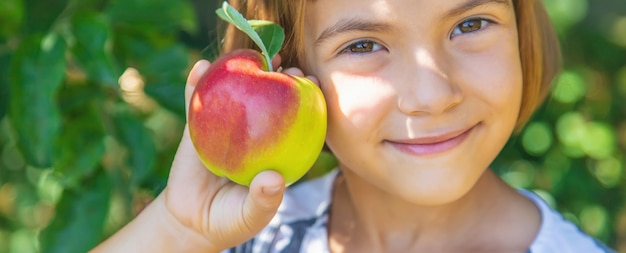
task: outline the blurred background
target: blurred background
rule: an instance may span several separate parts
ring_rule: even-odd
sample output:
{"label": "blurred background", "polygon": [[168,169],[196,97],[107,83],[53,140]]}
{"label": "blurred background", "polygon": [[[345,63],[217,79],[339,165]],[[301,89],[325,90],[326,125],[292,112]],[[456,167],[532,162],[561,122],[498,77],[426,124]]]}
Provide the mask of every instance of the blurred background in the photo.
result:
{"label": "blurred background", "polygon": [[[183,92],[186,75],[193,63],[215,51],[216,18],[213,12],[222,2],[213,0],[1,0],[0,5],[0,253],[61,252],[85,252],[129,221],[165,186],[167,174],[184,125],[184,103]],[[550,96],[525,130],[511,140],[493,165],[493,169],[512,185],[533,190],[586,232],[621,252],[626,252],[626,0],[544,0],[562,43],[565,67],[555,82]],[[331,154],[323,153],[307,177],[317,177],[336,164]]]}

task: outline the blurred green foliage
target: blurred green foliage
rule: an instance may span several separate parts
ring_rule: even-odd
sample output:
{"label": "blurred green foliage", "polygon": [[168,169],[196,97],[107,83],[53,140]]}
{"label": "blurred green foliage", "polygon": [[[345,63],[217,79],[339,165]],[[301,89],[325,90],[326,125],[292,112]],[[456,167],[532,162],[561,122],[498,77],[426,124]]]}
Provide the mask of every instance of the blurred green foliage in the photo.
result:
{"label": "blurred green foliage", "polygon": [[622,252],[626,252],[626,80],[626,1],[546,0],[545,4],[560,38],[563,51],[564,69],[555,81],[549,98],[520,135],[513,138],[492,167],[510,184],[536,191],[569,219],[579,225],[583,230]]}
{"label": "blurred green foliage", "polygon": [[[84,252],[125,224],[164,187],[169,169],[184,123],[184,86],[186,74],[193,63],[201,57],[203,48],[213,44],[216,27],[213,13],[220,1],[180,0],[2,0],[0,4],[0,154],[0,252]],[[547,101],[524,130],[510,141],[493,165],[493,169],[512,185],[533,190],[588,233],[620,251],[626,251],[626,2],[611,0],[545,0],[562,42],[565,65]],[[336,163],[332,155],[324,153],[308,177],[319,175]]]}

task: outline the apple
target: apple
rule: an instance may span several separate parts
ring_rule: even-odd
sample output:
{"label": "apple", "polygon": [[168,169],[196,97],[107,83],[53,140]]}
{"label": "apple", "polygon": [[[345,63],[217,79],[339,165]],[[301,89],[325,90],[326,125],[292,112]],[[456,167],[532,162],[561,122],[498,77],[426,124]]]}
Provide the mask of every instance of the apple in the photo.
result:
{"label": "apple", "polygon": [[319,87],[309,79],[290,75],[280,72],[271,72],[265,57],[259,52],[249,49],[239,49],[222,56],[213,63],[200,79],[191,98],[188,113],[188,123],[191,139],[201,161],[210,171],[219,176],[226,177],[239,184],[248,186],[255,175],[264,170],[273,170],[279,172],[284,178],[287,185],[291,184],[304,176],[316,160],[322,149],[326,133],[327,118],[325,100]]}
{"label": "apple", "polygon": [[224,0],[222,8],[216,11],[217,15],[249,36],[260,49],[262,53],[249,49],[236,50],[222,56],[213,63],[200,79],[192,95],[188,111],[188,123],[191,139],[201,161],[210,171],[219,176],[226,177],[239,184],[249,186],[253,178],[260,172],[266,170],[274,170],[282,175],[287,185],[291,184],[304,176],[314,163],[321,152],[326,134],[326,124],[327,116],[325,100],[319,87],[309,79],[272,71],[271,59],[281,48],[284,41],[284,30],[277,24],[264,20],[247,20]]}

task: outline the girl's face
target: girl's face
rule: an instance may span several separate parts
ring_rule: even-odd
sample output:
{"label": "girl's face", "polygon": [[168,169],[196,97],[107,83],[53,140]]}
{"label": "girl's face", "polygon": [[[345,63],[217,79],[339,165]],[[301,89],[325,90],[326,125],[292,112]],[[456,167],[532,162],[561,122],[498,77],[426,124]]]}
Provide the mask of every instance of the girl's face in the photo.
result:
{"label": "girl's face", "polygon": [[447,203],[459,198],[470,190],[500,151],[514,129],[521,102],[522,80],[515,15],[511,0],[317,0],[308,1],[305,24],[305,69],[319,79],[327,101],[329,117],[327,144],[338,158],[342,169],[351,171],[361,180],[414,203],[430,205]]}

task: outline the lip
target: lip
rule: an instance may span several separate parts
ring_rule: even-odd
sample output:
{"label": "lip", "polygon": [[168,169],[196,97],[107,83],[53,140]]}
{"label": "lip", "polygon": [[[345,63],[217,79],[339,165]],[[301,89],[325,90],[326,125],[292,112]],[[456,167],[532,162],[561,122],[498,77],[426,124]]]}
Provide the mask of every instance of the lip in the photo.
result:
{"label": "lip", "polygon": [[469,128],[450,132],[439,135],[416,138],[397,140],[387,140],[385,141],[395,148],[405,153],[420,156],[432,155],[445,152],[454,148],[461,144],[478,125],[475,125]]}

